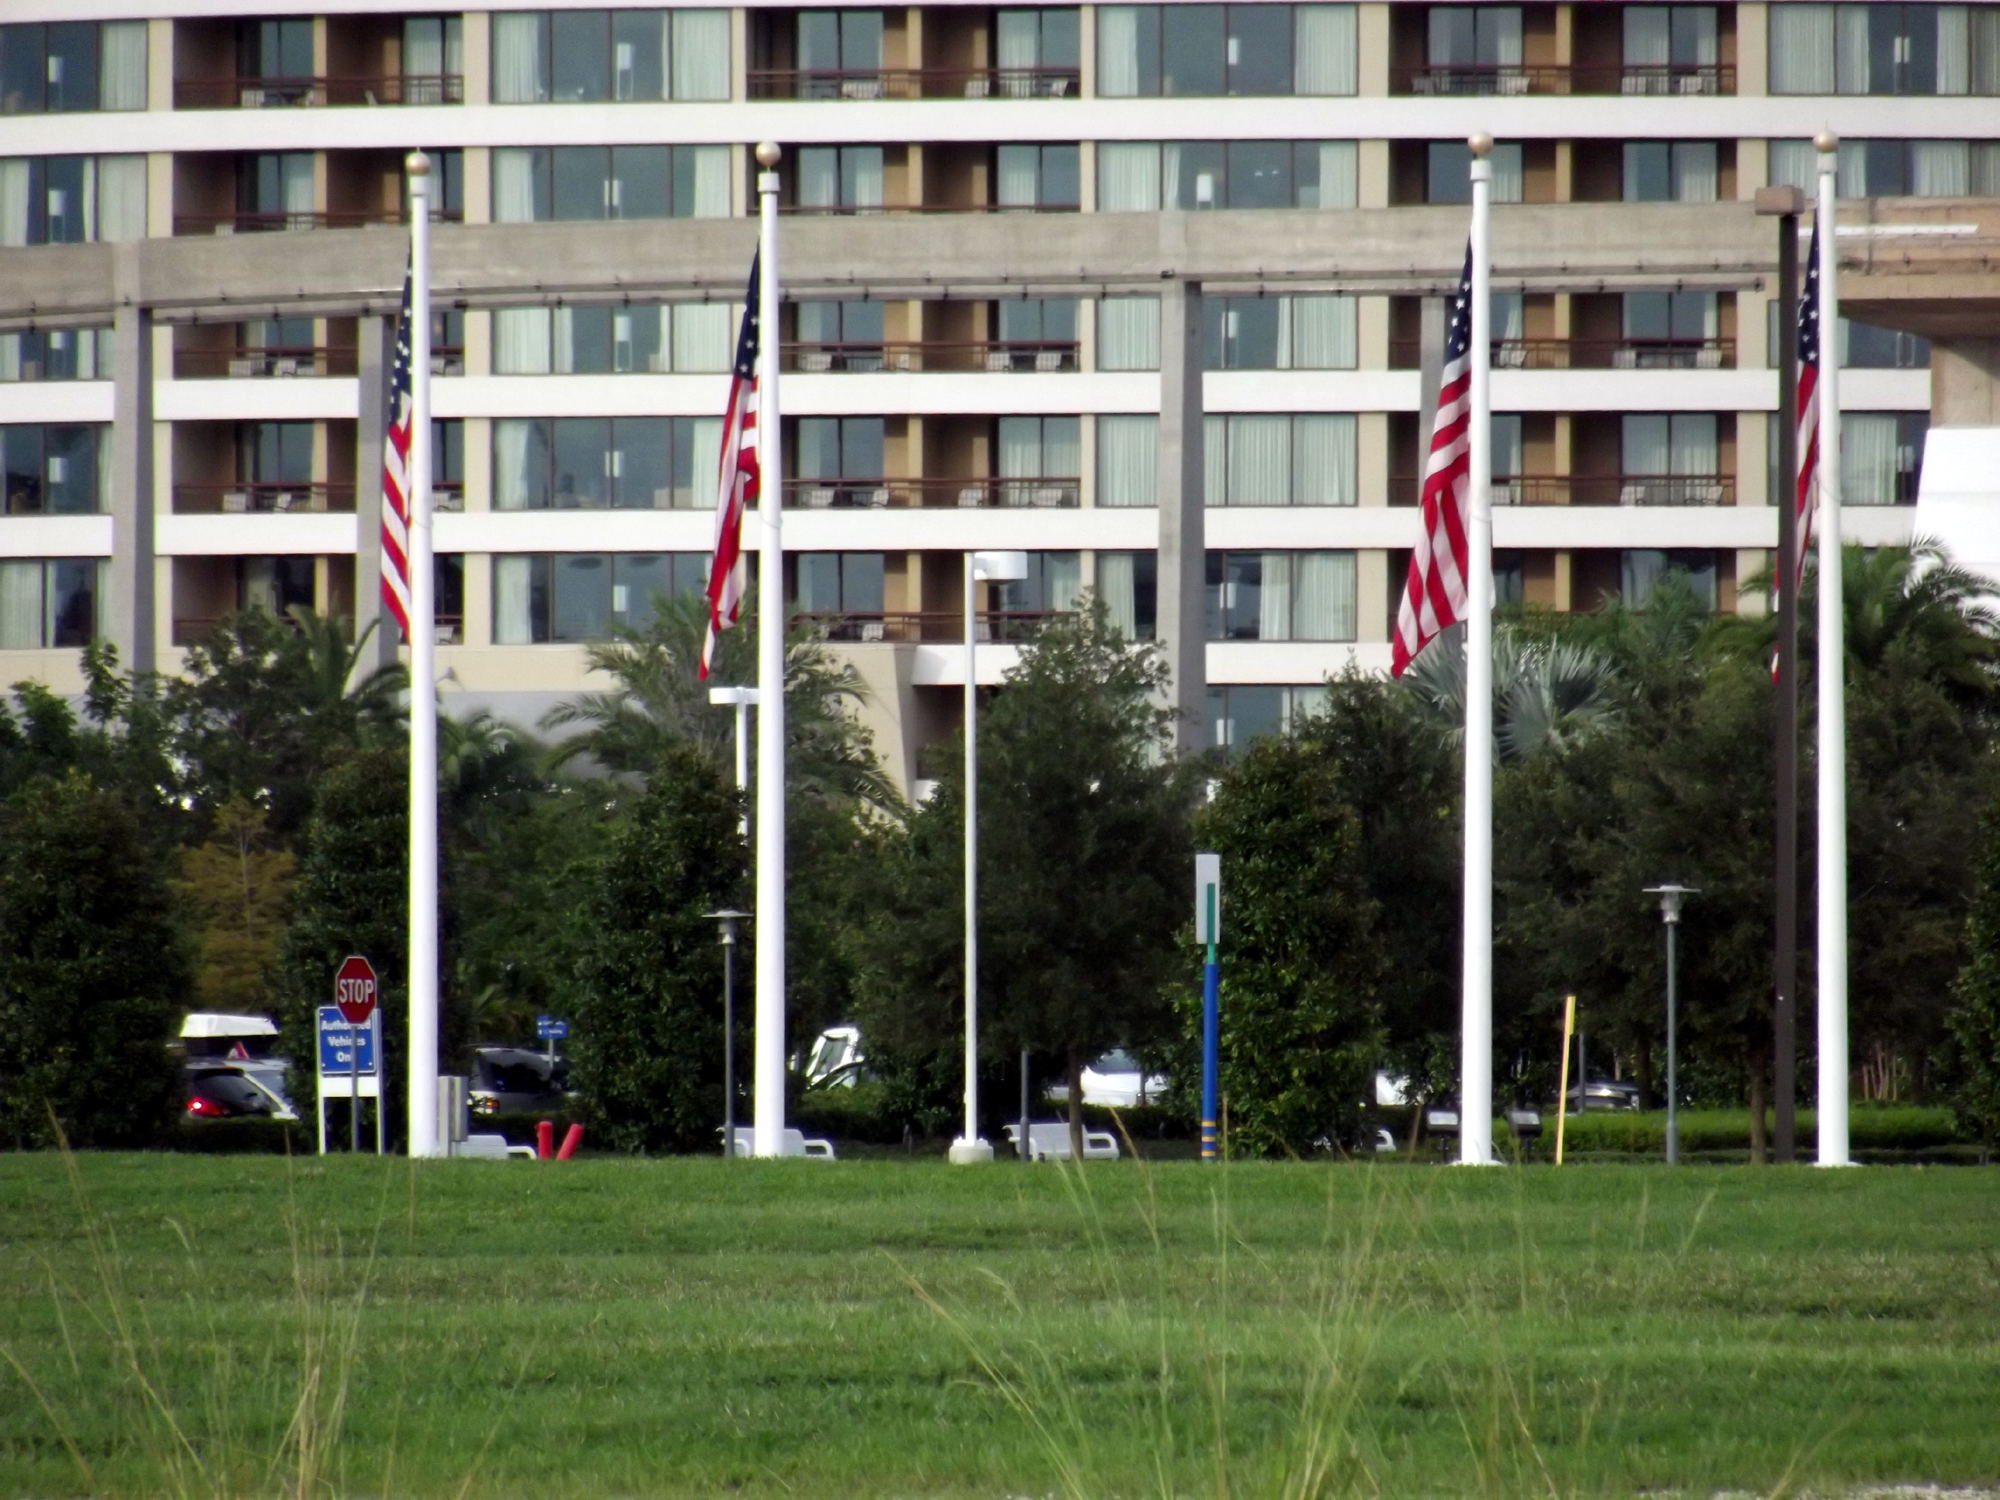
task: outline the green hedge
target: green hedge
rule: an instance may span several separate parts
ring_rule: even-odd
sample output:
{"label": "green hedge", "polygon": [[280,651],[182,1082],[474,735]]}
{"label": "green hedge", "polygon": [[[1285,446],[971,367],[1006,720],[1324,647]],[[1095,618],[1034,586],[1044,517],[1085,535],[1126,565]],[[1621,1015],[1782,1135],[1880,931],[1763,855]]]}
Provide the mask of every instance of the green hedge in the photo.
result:
{"label": "green hedge", "polygon": [[[1859,1107],[1850,1113],[1850,1144],[1856,1150],[1920,1150],[1946,1146],[1958,1142],[1948,1110],[1940,1108],[1900,1107]],[[1665,1112],[1605,1111],[1570,1117],[1565,1131],[1565,1152],[1664,1155]],[[1678,1120],[1680,1147],[1685,1152],[1748,1150],[1750,1141],[1749,1114],[1745,1110],[1682,1111]],[[1801,1109],[1797,1116],[1797,1139],[1801,1150],[1816,1143],[1816,1113]],[[1540,1150],[1553,1153],[1556,1121],[1552,1115],[1545,1115]]]}

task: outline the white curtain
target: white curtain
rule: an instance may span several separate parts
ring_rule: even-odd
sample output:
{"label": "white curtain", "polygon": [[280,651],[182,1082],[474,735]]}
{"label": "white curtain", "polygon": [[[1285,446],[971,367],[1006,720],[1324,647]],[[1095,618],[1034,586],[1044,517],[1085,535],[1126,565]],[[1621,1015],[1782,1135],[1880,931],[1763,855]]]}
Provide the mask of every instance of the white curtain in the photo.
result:
{"label": "white curtain", "polygon": [[0,649],[36,649],[42,645],[43,595],[44,564],[38,560],[0,561]]}
{"label": "white curtain", "polygon": [[801,207],[823,209],[840,206],[840,174],[839,147],[804,147],[798,152],[797,202]]}
{"label": "white curtain", "polygon": [[288,215],[309,215],[315,211],[314,174],[314,159],[311,152],[287,152],[280,159],[284,211]]}
{"label": "white curtain", "polygon": [[1358,202],[1358,144],[1353,141],[1325,141],[1318,144],[1319,196],[1316,207],[1323,209],[1354,208]]}
{"label": "white curtain", "polygon": [[1937,8],[1936,91],[1939,95],[1964,95],[1969,91],[1971,78],[1971,43],[1970,8],[1964,5],[1944,5]]}
{"label": "white curtain", "polygon": [[1496,143],[1489,158],[1492,168],[1491,198],[1494,203],[1519,203],[1523,201],[1523,171],[1521,145],[1517,143]]}
{"label": "white curtain", "polygon": [[682,303],[672,308],[672,370],[686,373],[727,371],[732,353],[731,343],[732,305],[725,303]]}
{"label": "white curtain", "polygon": [[546,308],[498,308],[493,312],[494,366],[497,374],[546,375],[552,371],[550,317]]}
{"label": "white curtain", "polygon": [[710,145],[689,148],[681,159],[683,163],[692,158],[694,176],[693,201],[693,218],[727,218],[731,213],[729,147]]}
{"label": "white curtain", "polygon": [[997,148],[997,203],[1004,207],[1035,207],[1039,197],[1039,170],[1040,148],[1034,145],[1003,145]]}
{"label": "white curtain", "polygon": [[1126,552],[1098,552],[1096,560],[1096,595],[1105,604],[1110,623],[1127,640],[1134,638],[1136,627],[1136,603],[1134,553]]}
{"label": "white curtain", "polygon": [[1064,417],[1051,416],[1042,419],[1042,474],[1052,478],[1077,479],[1081,473],[1081,419],[1073,416]]}
{"label": "white curtain", "polygon": [[1098,76],[1097,93],[1104,97],[1134,97],[1139,91],[1138,9],[1130,6],[1110,6],[1098,8]]}
{"label": "white curtain", "polygon": [[1097,145],[1098,210],[1102,212],[1157,212],[1161,206],[1160,187],[1160,148],[1157,142],[1104,142]]}
{"label": "white curtain", "polygon": [[1769,5],[1769,82],[1773,94],[1826,95],[1834,93],[1835,22],[1833,5],[1784,3]]}
{"label": "white curtain", "polygon": [[1968,92],[1982,96],[1991,96],[2000,92],[2000,8],[1983,5],[1971,11],[1969,18],[1970,45],[1969,78]]}
{"label": "white curtain", "polygon": [[1911,142],[1911,193],[1920,197],[1958,197],[1967,195],[1970,190],[1970,143],[1962,140],[1922,140]]}
{"label": "white curtain", "polygon": [[1836,34],[1835,79],[1837,92],[1848,95],[1869,94],[1871,82],[1870,58],[1870,6],[1843,3],[1836,7]]}
{"label": "white curtain", "polygon": [[492,90],[495,103],[526,103],[543,102],[548,98],[546,61],[540,54],[544,16],[531,12],[503,13],[492,16]]}
{"label": "white curtain", "polygon": [[1042,477],[1043,464],[1041,419],[1037,417],[1003,417],[998,420],[999,477],[1011,479]]}
{"label": "white curtain", "polygon": [[1490,419],[1491,473],[1497,477],[1518,477],[1522,472],[1522,427],[1520,414],[1493,414]]}
{"label": "white curtain", "polygon": [[1357,634],[1357,581],[1355,553],[1349,551],[1310,551],[1294,555],[1294,621],[1297,639],[1316,641],[1353,641]]}
{"label": "white curtain", "polygon": [[1285,641],[1293,639],[1292,554],[1285,552],[1266,552],[1261,555],[1261,579],[1259,597],[1259,631],[1257,639],[1264,641]]}
{"label": "white curtain", "polygon": [[500,148],[493,151],[493,214],[495,223],[529,223],[536,219],[535,152],[525,148]]}
{"label": "white curtain", "polygon": [[[1161,145],[1161,174],[1159,206],[1170,210],[1179,207],[1182,201],[1180,179],[1182,148],[1181,143],[1168,142]],[[1218,206],[1211,201],[1211,207]]]}
{"label": "white curtain", "polygon": [[21,380],[21,354],[23,334],[16,332],[0,334],[0,382],[12,382]]}
{"label": "white curtain", "polygon": [[[1841,140],[1837,156],[1837,195],[1843,198],[1865,198],[1870,196],[1868,168],[1868,143],[1860,140]],[[1814,154],[1815,173],[1809,193],[1817,193],[1817,153]]]}
{"label": "white curtain", "polygon": [[1292,419],[1293,461],[1293,503],[1311,506],[1354,506],[1357,502],[1357,418],[1352,414],[1299,414]]}
{"label": "white curtain", "polygon": [[1207,506],[1223,506],[1228,504],[1228,423],[1224,416],[1211,414],[1204,417],[1203,432],[1204,475],[1203,480],[1203,503]]}
{"label": "white curtain", "polygon": [[689,427],[691,460],[689,506],[698,509],[714,508],[718,497],[723,423],[719,417],[694,418]]}
{"label": "white curtain", "polygon": [[528,472],[528,460],[532,444],[533,422],[525,419],[502,419],[494,422],[494,471],[492,479],[494,506],[496,510],[517,510],[526,508],[533,488]]}
{"label": "white curtain", "polygon": [[1671,147],[1671,166],[1675,201],[1687,203],[1707,203],[1717,201],[1719,194],[1718,146],[1712,142],[1678,142]]}
{"label": "white curtain", "polygon": [[[1668,7],[1627,5],[1623,11],[1623,63],[1628,68],[1666,69],[1671,63],[1671,30]],[[1634,89],[1629,83],[1624,92],[1664,92],[1659,88]]]}
{"label": "white curtain", "polygon": [[493,565],[493,639],[499,645],[528,644],[532,638],[530,623],[530,581],[533,558],[527,555],[502,554],[495,557]]}
{"label": "white curtain", "polygon": [[1158,420],[1156,414],[1135,415],[1103,415],[1096,418],[1098,462],[1097,505],[1105,507],[1143,507],[1156,505]]}
{"label": "white curtain", "polygon": [[730,14],[727,10],[676,10],[670,16],[671,97],[677,100],[725,101],[729,98],[731,57]]}
{"label": "white curtain", "polygon": [[1844,413],[1841,422],[1841,481],[1843,502],[1860,505],[1887,505],[1895,502],[1898,421],[1895,415],[1875,413]]}
{"label": "white curtain", "polygon": [[1047,552],[1042,555],[1043,577],[1043,609],[1067,614],[1076,610],[1081,588],[1081,554],[1077,552]]}
{"label": "white curtain", "polygon": [[106,242],[127,242],[145,239],[147,227],[147,158],[141,154],[97,157],[97,214],[96,239]]}
{"label": "white curtain", "polygon": [[1295,66],[1294,93],[1301,96],[1352,96],[1358,91],[1358,34],[1356,6],[1310,4],[1295,7]]}
{"label": "white curtain", "polygon": [[1160,365],[1160,303],[1157,297],[1107,297],[1098,302],[1098,337],[1097,366],[1104,371],[1156,371]]}
{"label": "white curtain", "polygon": [[1622,418],[1622,470],[1627,475],[1665,475],[1671,472],[1669,461],[1669,420],[1667,416],[1656,414],[1628,414]]}
{"label": "white curtain", "polygon": [[1633,608],[1643,607],[1653,590],[1669,567],[1669,558],[1666,552],[1654,549],[1625,549],[1621,555],[1621,592],[1624,605]]}
{"label": "white curtain", "polygon": [[563,306],[553,309],[551,321],[552,372],[559,374],[575,374],[575,312],[569,307]]}
{"label": "white curtain", "polygon": [[1811,140],[1773,140],[1768,143],[1768,175],[1771,186],[1795,186],[1810,195],[1815,191],[1816,154]]}
{"label": "white curtain", "polygon": [[143,111],[147,106],[147,44],[148,26],[145,21],[103,22],[99,29],[100,61],[99,109],[107,111]]}
{"label": "white curtain", "polygon": [[406,23],[404,31],[401,70],[404,75],[425,76],[440,75],[452,70],[446,68],[444,53],[444,25],[442,21],[427,21],[413,18]]}
{"label": "white curtain", "polygon": [[1502,341],[1518,341],[1524,337],[1524,296],[1520,293],[1497,293],[1489,295],[1493,338]]}
{"label": "white curtain", "polygon": [[997,65],[1004,73],[1033,69],[1039,66],[1039,40],[1040,18],[1038,12],[1001,10],[997,17]]}
{"label": "white curtain", "polygon": [[876,209],[884,205],[884,151],[880,146],[851,146],[842,148],[842,167],[848,193],[844,206],[856,209]]}
{"label": "white curtain", "polygon": [[1239,506],[1284,506],[1292,502],[1291,454],[1291,419],[1284,415],[1235,415],[1228,418],[1229,432],[1227,482],[1227,504]]}
{"label": "white curtain", "polygon": [[1669,473],[1679,476],[1713,476],[1719,472],[1718,419],[1712,414],[1675,414],[1669,424]]}
{"label": "white curtain", "polygon": [[2000,142],[1972,142],[1969,149],[1969,190],[1972,195],[1982,197],[2000,197]]}
{"label": "white curtain", "polygon": [[31,159],[16,157],[0,159],[0,246],[18,247],[28,245],[31,211]]}

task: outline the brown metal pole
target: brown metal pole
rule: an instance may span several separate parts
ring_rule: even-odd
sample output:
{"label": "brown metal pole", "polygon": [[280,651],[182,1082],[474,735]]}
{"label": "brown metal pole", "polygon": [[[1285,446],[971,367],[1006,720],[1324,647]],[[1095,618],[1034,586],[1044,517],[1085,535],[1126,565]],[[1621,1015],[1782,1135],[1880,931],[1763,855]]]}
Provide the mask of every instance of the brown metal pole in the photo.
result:
{"label": "brown metal pole", "polygon": [[1777,443],[1780,493],[1774,498],[1779,510],[1777,671],[1774,720],[1776,776],[1774,1008],[1773,1090],[1774,1100],[1773,1160],[1789,1164],[1797,1158],[1795,1137],[1798,866],[1797,662],[1798,658],[1797,416],[1798,214],[1788,213],[1779,218],[1780,396]]}

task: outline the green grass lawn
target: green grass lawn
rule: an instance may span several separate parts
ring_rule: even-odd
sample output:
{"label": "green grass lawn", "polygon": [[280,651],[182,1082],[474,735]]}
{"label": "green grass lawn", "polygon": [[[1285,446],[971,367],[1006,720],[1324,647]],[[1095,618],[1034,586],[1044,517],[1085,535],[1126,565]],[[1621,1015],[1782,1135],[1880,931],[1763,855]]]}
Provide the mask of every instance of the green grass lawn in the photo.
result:
{"label": "green grass lawn", "polygon": [[2000,1480],[2000,1173],[1980,1169],[1815,1171],[1601,1166],[1499,1170],[1291,1165],[951,1169],[937,1164],[595,1160],[558,1165],[130,1156],[78,1158],[87,1214],[57,1157],[0,1156],[0,1493],[488,1495],[980,1495],[1461,1494],[1541,1496]]}

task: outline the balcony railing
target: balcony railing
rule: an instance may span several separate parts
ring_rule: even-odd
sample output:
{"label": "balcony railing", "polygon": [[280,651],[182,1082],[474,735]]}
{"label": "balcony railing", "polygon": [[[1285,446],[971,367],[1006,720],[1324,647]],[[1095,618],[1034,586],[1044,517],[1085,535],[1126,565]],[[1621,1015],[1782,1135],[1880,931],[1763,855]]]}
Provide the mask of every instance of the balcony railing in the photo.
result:
{"label": "balcony railing", "polygon": [[[1736,349],[1735,339],[1713,338],[1689,339],[1579,339],[1529,338],[1493,340],[1490,366],[1495,369],[1722,369],[1735,367]],[[1420,340],[1394,339],[1390,348],[1392,368],[1417,368],[1421,355]]]}
{"label": "balcony railing", "polygon": [[[173,646],[186,647],[200,643],[222,622],[223,616],[196,617],[176,616],[172,622]],[[355,623],[351,614],[337,617],[345,628],[347,640],[353,640]],[[288,614],[277,617],[277,623],[284,628],[297,631],[297,623]],[[447,617],[439,616],[439,644],[446,644],[443,634]]]}
{"label": "balcony railing", "polygon": [[1080,479],[1071,477],[971,477],[959,478],[885,479],[827,478],[788,479],[785,484],[785,505],[802,509],[915,507],[938,508],[1076,508],[1080,502]]}
{"label": "balcony railing", "polygon": [[269,346],[243,345],[217,348],[194,348],[175,350],[174,375],[179,379],[322,376],[354,376],[357,372],[357,349],[347,346]]}
{"label": "balcony railing", "polygon": [[1680,65],[1580,65],[1502,64],[1407,67],[1392,70],[1393,87],[1397,93],[1436,96],[1590,95],[1712,96],[1736,93],[1734,65],[1708,64]]}
{"label": "balcony railing", "polygon": [[244,109],[300,107],[462,104],[464,79],[459,74],[406,74],[344,77],[240,78],[176,81],[174,93],[176,109]]}
{"label": "balcony railing", "polygon": [[1029,215],[1046,214],[1072,214],[1080,212],[1080,203],[1015,204],[945,203],[932,204],[806,205],[793,203],[780,205],[779,213],[790,216],[850,216],[857,217],[962,214]]}
{"label": "balcony railing", "polygon": [[[174,219],[174,233],[178,236],[211,234],[260,233],[407,223],[407,213],[399,208],[378,210],[316,211],[298,210],[262,211],[238,211],[221,214],[177,214]],[[434,210],[431,216],[432,222],[462,222],[462,210]]]}
{"label": "balcony railing", "polygon": [[787,69],[751,70],[748,75],[748,94],[751,99],[864,100],[937,98],[994,99],[1042,99],[1078,97],[1080,90],[1080,71],[1075,68],[1040,68],[811,70]]}
{"label": "balcony railing", "polygon": [[351,512],[355,509],[355,484],[347,483],[299,482],[239,482],[219,484],[183,484],[173,487],[175,513],[212,514]]}
{"label": "balcony railing", "polygon": [[922,342],[787,342],[783,349],[786,369],[802,373],[955,372],[1021,372],[1044,373],[1077,370],[1080,345],[1072,341],[926,341]]}
{"label": "balcony railing", "polygon": [[[1495,475],[1490,485],[1494,505],[1556,506],[1727,506],[1735,502],[1734,477],[1724,475]],[[1416,504],[1420,498],[1420,480],[1414,475],[1399,475],[1391,478],[1391,492],[1401,504]]]}
{"label": "balcony railing", "polygon": [[[792,622],[811,631],[819,639],[838,642],[914,644],[921,643],[964,643],[965,616],[959,611],[883,613],[847,612],[831,613],[796,613]],[[1017,644],[1028,642],[1042,623],[1053,617],[1054,611],[983,611],[974,616],[975,639],[980,643]]]}

